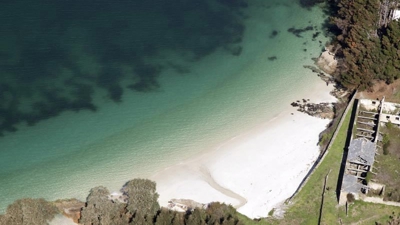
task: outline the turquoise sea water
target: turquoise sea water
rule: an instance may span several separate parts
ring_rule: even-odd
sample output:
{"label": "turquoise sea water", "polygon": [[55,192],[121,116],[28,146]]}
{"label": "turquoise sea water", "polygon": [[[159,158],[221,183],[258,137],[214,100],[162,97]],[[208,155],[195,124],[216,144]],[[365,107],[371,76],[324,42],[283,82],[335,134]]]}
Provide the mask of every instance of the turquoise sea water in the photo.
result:
{"label": "turquoise sea water", "polygon": [[226,140],[272,118],[292,101],[298,99],[296,93],[306,92],[308,86],[318,81],[317,77],[302,66],[312,64],[311,57],[317,56],[327,40],[321,27],[324,17],[321,8],[303,8],[296,0],[283,0],[231,1],[182,1],[173,4],[161,1],[147,1],[143,3],[128,1],[96,1],[90,4],[77,1],[5,1],[0,16],[4,22],[0,27],[3,38],[0,44],[0,134],[0,200],[0,212],[16,199],[26,197],[43,197],[49,199],[77,197],[83,199],[91,187],[103,185],[116,190],[129,179],[148,176],[158,170],[215,147]]}

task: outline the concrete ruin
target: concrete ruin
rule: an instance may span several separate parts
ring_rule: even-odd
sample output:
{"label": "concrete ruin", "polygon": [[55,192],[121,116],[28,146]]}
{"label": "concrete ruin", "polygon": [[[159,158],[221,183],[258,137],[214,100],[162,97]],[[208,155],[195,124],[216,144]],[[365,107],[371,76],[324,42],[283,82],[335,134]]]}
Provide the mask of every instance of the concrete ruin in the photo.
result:
{"label": "concrete ruin", "polygon": [[345,169],[343,176],[341,191],[340,195],[339,204],[345,204],[347,201],[347,195],[352,194],[355,199],[359,199],[359,194],[362,193],[366,194],[369,188],[366,181],[367,174],[372,168],[376,151],[376,144],[373,142],[365,138],[358,138],[351,141],[348,150],[348,154],[346,162]]}
{"label": "concrete ruin", "polygon": [[382,109],[382,111],[380,115],[380,122],[385,123],[391,122],[393,124],[400,125],[400,104],[388,102],[383,102]]}
{"label": "concrete ruin", "polygon": [[366,179],[369,172],[373,173],[373,166],[379,145],[379,142],[382,141],[382,135],[379,131],[379,126],[389,122],[400,126],[400,104],[388,102],[387,103],[383,97],[382,101],[366,99],[360,99],[357,104],[354,123],[349,145],[347,148],[347,154],[343,154],[346,156],[344,171],[341,175],[343,177],[340,192],[339,201],[339,205],[344,205],[348,200],[348,195],[351,194],[356,199],[360,199],[360,195],[367,194],[369,189],[374,189],[374,183],[369,184]]}

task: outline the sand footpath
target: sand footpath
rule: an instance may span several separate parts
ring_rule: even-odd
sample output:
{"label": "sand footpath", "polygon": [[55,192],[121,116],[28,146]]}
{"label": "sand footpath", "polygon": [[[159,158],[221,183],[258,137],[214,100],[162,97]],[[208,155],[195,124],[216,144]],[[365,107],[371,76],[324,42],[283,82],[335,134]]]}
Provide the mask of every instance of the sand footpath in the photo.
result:
{"label": "sand footpath", "polygon": [[[157,190],[160,195],[159,201],[162,206],[167,206],[169,200],[173,198],[191,199],[201,203],[206,203],[214,201],[220,201],[233,205],[242,213],[251,218],[266,217],[271,209],[276,207],[293,194],[302,180],[309,170],[319,154],[319,149],[317,145],[319,133],[324,130],[326,126],[330,121],[313,117],[296,111],[288,102],[288,107],[274,118],[250,130],[246,131],[212,149],[206,149],[201,155],[167,168],[149,178],[157,182]],[[329,92],[333,89],[333,85],[327,86],[323,81],[318,81],[315,85],[311,84],[307,93],[299,93],[299,99],[293,99],[293,101],[305,98],[314,103],[337,101]]]}

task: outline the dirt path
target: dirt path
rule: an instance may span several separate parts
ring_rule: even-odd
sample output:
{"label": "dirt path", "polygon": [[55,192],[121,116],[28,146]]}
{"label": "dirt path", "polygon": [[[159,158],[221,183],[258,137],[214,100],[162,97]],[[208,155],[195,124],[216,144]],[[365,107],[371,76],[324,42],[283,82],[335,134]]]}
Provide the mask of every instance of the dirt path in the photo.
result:
{"label": "dirt path", "polygon": [[351,223],[351,225],[358,225],[363,224],[363,223],[379,217],[378,215],[374,215],[374,216],[364,219],[355,223]]}
{"label": "dirt path", "polygon": [[362,200],[366,202],[376,203],[388,205],[392,206],[396,206],[400,207],[400,202],[384,201],[382,200],[384,199],[373,197],[366,197]]}

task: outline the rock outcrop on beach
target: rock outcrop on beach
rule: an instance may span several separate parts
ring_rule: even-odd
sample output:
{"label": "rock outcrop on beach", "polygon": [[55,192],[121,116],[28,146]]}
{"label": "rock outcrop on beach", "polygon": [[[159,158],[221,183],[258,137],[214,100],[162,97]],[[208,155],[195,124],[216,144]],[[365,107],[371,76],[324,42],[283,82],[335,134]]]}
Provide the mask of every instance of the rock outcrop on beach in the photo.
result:
{"label": "rock outcrop on beach", "polygon": [[298,100],[296,102],[292,102],[291,105],[298,108],[297,111],[305,113],[311,116],[312,116],[324,119],[333,119],[335,115],[334,110],[334,103],[311,103],[310,104],[309,99],[303,99],[302,101]]}
{"label": "rock outcrop on beach", "polygon": [[336,70],[338,62],[337,61],[335,58],[335,57],[334,53],[333,53],[327,49],[321,54],[316,63],[320,69],[329,74],[333,74]]}

